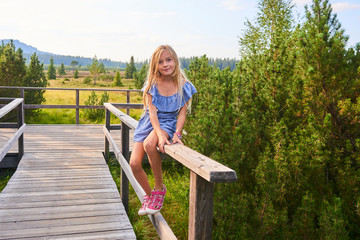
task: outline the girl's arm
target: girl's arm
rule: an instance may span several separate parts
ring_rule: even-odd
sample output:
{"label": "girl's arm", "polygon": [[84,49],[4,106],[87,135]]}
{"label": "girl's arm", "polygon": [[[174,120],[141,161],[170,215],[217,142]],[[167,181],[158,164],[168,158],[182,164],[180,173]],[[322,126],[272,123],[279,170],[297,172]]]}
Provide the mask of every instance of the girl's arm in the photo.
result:
{"label": "girl's arm", "polygon": [[181,133],[182,130],[185,123],[186,118],[187,104],[189,103],[186,103],[180,110],[179,114],[177,119],[176,130],[173,136],[172,141],[173,139],[173,144],[175,143],[179,143],[183,144],[181,140],[177,134],[175,133]]}
{"label": "girl's arm", "polygon": [[164,153],[164,145],[166,144],[170,144],[170,143],[160,126],[157,114],[157,109],[152,103],[152,96],[151,94],[147,94],[147,104],[149,111],[150,120],[155,132],[158,137],[158,146],[160,151]]}

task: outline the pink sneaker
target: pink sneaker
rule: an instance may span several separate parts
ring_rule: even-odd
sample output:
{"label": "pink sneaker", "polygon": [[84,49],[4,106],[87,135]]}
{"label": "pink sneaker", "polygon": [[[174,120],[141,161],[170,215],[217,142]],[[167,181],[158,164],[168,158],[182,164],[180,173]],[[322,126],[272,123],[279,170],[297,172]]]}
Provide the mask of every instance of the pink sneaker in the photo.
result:
{"label": "pink sneaker", "polygon": [[143,199],[143,202],[141,207],[138,212],[138,215],[142,215],[140,216],[146,215],[148,214],[146,209],[148,204],[150,201],[150,197],[146,195],[145,195]]}
{"label": "pink sneaker", "polygon": [[159,212],[163,205],[164,198],[166,193],[166,189],[165,184],[162,191],[152,191],[152,195],[150,198],[150,202],[147,204],[146,211],[149,214],[154,214],[158,212]]}

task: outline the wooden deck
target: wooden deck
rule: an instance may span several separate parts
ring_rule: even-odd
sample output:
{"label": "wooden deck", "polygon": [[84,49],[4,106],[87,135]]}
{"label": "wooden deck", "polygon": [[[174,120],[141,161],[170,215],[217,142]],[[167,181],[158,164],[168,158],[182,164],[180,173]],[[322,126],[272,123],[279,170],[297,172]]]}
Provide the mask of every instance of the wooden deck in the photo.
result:
{"label": "wooden deck", "polygon": [[[102,126],[90,125],[28,125],[25,134],[25,153],[15,173],[4,190],[0,194],[0,239],[136,239],[135,235],[120,198],[118,191],[109,171],[102,154],[104,150],[104,137]],[[12,130],[5,132],[1,128],[0,144]],[[120,133],[119,138],[115,141],[120,141]]]}

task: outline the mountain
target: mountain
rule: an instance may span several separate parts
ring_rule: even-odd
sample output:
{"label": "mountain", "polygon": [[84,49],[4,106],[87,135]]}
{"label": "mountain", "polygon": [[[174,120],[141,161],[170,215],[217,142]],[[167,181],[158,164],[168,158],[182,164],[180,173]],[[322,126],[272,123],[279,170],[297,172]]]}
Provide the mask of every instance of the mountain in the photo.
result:
{"label": "mountain", "polygon": [[[26,63],[29,63],[31,57],[35,52],[38,57],[40,61],[46,65],[50,64],[50,60],[52,56],[54,61],[54,65],[61,65],[62,62],[65,65],[70,65],[72,61],[76,61],[82,66],[86,66],[92,63],[92,58],[88,58],[77,56],[73,56],[59,55],[47,52],[40,51],[36,48],[32,46],[26,44],[18,40],[12,40],[15,46],[15,50],[21,48],[23,52],[23,56],[26,60]],[[121,62],[113,61],[109,59],[99,59],[99,62],[103,63],[105,67],[110,68],[126,68],[126,62]],[[5,45],[9,43],[12,39],[0,39],[0,43]]]}
{"label": "mountain", "polygon": [[[39,51],[38,49],[34,47],[21,42],[18,40],[12,40],[14,45],[16,49],[21,48],[24,54],[30,54],[37,53],[37,55],[39,54],[43,54],[54,55],[54,54],[46,52]],[[2,39],[4,40],[0,40],[4,45],[8,44],[11,40],[12,39]]]}

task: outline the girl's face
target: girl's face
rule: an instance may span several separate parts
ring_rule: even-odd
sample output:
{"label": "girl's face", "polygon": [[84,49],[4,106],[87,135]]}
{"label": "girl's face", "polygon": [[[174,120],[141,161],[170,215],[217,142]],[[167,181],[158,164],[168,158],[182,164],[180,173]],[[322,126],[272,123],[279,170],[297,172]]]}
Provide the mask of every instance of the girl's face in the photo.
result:
{"label": "girl's face", "polygon": [[173,58],[167,51],[163,51],[160,57],[158,65],[159,72],[163,75],[161,76],[171,76],[173,73],[175,69],[175,62]]}

